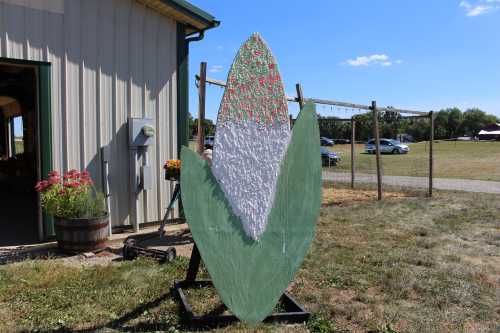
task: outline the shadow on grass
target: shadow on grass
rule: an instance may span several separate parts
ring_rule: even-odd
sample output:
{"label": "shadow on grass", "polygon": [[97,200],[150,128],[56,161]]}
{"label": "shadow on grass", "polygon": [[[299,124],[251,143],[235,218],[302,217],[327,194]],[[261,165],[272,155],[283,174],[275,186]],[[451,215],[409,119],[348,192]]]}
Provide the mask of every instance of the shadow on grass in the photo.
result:
{"label": "shadow on grass", "polygon": [[[41,331],[37,331],[40,333],[52,333],[73,332],[82,333],[115,331],[120,332],[138,332],[167,331],[174,329],[181,331],[204,331],[213,329],[226,327],[234,324],[234,322],[220,323],[216,323],[202,326],[191,324],[182,311],[180,304],[180,300],[174,287],[172,287],[168,292],[149,302],[142,304],[118,318],[105,323],[88,328],[78,330],[70,327],[61,327],[56,329]],[[146,312],[159,306],[169,298],[177,300],[177,310],[176,315],[179,321],[171,322],[167,320],[155,322],[150,321],[140,322],[127,326],[127,322],[138,318]],[[228,309],[225,305],[221,303],[203,316],[211,317],[223,314]]]}
{"label": "shadow on grass", "polygon": [[56,329],[37,332],[44,333],[76,332],[81,333],[101,331],[105,332],[109,330],[109,329],[118,331],[135,332],[145,332],[161,330],[166,331],[174,327],[178,326],[173,323],[165,322],[152,323],[150,322],[140,322],[133,326],[126,325],[126,323],[139,317],[149,310],[159,306],[163,302],[169,298],[175,298],[175,289],[171,287],[170,291],[151,301],[143,304],[128,312],[118,318],[103,324],[94,326],[93,327],[79,330],[68,327],[61,327]]}

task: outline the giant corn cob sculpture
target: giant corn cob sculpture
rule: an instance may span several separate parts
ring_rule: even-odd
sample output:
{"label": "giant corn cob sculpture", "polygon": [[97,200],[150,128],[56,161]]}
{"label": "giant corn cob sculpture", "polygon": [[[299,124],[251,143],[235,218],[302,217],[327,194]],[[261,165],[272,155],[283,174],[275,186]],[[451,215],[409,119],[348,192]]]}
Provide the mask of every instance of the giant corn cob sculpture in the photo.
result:
{"label": "giant corn cob sculpture", "polygon": [[181,175],[182,196],[187,219],[195,241],[216,288],[223,301],[237,317],[252,324],[262,321],[271,311],[298,269],[313,238],[321,200],[321,163],[319,150],[319,134],[314,105],[308,103],[301,111],[292,132],[289,125],[287,103],[282,81],[275,60],[266,44],[258,34],[253,34],[241,47],[231,68],[217,121],[212,169],[196,154],[185,147],[181,153],[183,169]]}

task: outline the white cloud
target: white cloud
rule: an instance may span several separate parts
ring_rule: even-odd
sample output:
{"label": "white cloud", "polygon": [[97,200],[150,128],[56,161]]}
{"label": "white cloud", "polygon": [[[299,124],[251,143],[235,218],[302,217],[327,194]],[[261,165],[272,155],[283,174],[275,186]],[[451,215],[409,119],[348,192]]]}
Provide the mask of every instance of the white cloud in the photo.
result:
{"label": "white cloud", "polygon": [[210,73],[218,73],[222,71],[223,70],[223,66],[219,65],[212,65],[209,70]]}
{"label": "white cloud", "polygon": [[470,17],[474,17],[490,13],[499,9],[500,7],[500,0],[481,0],[477,3],[473,4],[466,0],[462,0],[458,6],[465,9],[466,15]]}
{"label": "white cloud", "polygon": [[359,56],[354,59],[350,59],[346,60],[344,64],[355,67],[364,66],[379,65],[377,66],[387,67],[391,66],[395,63],[400,65],[403,61],[399,59],[393,62],[388,55],[384,54],[372,54],[374,55],[363,56]]}

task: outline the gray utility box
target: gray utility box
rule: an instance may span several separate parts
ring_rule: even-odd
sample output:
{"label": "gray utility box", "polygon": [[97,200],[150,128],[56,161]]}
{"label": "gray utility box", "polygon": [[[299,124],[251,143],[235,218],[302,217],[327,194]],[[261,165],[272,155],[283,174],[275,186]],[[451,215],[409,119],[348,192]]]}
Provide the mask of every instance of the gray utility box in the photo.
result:
{"label": "gray utility box", "polygon": [[155,139],[155,132],[154,123],[152,119],[144,118],[129,118],[128,121],[129,143],[129,147],[133,149],[136,148],[149,146],[153,144]]}

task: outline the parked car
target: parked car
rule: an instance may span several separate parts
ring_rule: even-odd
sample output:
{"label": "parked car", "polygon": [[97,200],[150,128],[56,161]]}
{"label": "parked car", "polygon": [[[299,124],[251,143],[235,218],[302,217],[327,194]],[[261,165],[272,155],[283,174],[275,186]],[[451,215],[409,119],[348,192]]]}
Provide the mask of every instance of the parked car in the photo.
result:
{"label": "parked car", "polygon": [[334,143],[337,144],[350,144],[350,140],[348,139],[333,139]]}
{"label": "parked car", "polygon": [[339,161],[340,163],[341,158],[339,157],[337,153],[329,151],[327,148],[321,146],[320,150],[322,162],[323,167],[324,166],[336,166]]}
{"label": "parked car", "polygon": [[[409,152],[409,147],[397,140],[389,139],[380,139],[380,152],[383,153],[401,154],[405,154]],[[365,148],[365,152],[370,154],[376,152],[375,140],[371,139],[366,143]]]}
{"label": "parked car", "polygon": [[334,141],[331,139],[324,137],[320,137],[320,140],[321,146],[332,146],[334,145]]}
{"label": "parked car", "polygon": [[204,143],[205,149],[213,149],[214,141],[214,136],[206,136],[204,140]]}

